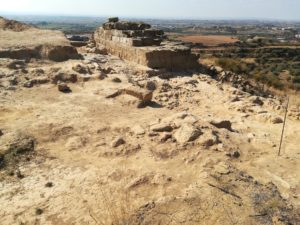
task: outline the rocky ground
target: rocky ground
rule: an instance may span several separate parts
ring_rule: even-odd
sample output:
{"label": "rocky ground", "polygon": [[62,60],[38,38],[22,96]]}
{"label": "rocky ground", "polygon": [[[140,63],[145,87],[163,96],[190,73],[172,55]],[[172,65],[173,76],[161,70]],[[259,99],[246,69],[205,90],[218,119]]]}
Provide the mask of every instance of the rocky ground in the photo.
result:
{"label": "rocky ground", "polygon": [[2,225],[23,224],[63,225],[78,224],[220,224],[299,224],[300,187],[299,182],[300,168],[299,160],[300,106],[292,103],[289,110],[281,157],[277,156],[284,114],[285,103],[275,96],[258,97],[233,86],[230,82],[222,82],[202,73],[170,73],[152,70],[123,61],[113,56],[88,53],[81,59],[58,63],[36,60],[28,62],[20,60],[0,59],[0,214]]}

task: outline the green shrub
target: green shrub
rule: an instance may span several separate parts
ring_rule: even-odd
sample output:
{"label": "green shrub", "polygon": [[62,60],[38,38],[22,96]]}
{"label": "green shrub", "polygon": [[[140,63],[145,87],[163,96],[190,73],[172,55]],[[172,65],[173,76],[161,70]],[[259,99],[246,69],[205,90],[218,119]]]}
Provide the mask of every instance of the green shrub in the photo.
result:
{"label": "green shrub", "polygon": [[249,72],[253,67],[253,65],[251,65],[236,59],[234,60],[235,59],[223,58],[219,58],[221,59],[217,59],[216,63],[224,69],[230,71],[231,71],[238,74],[249,73]]}
{"label": "green shrub", "polygon": [[294,76],[292,80],[294,84],[297,83],[295,84],[300,84],[300,76],[295,76],[295,78]]}

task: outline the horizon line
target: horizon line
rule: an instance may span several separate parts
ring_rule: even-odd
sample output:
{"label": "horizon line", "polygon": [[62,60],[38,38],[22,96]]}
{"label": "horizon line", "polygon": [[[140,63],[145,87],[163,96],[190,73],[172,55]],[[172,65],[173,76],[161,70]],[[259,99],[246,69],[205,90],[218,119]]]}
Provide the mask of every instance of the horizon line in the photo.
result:
{"label": "horizon line", "polygon": [[[199,21],[203,20],[214,21],[218,21],[222,20],[227,21],[259,21],[263,21],[284,22],[300,22],[300,19],[296,19],[274,18],[264,18],[252,17],[254,18],[246,17],[239,17],[235,18],[231,17],[181,17],[160,17],[152,16],[154,17],[148,16],[134,16],[122,15],[117,17],[120,17],[118,18],[132,19],[136,19],[157,20],[194,20]],[[77,14],[79,15],[71,14],[62,14],[48,13],[44,14],[36,13],[27,13],[5,12],[1,12],[0,10],[0,16],[25,16],[40,17],[44,16],[47,17],[75,17],[96,18],[108,18],[113,16],[111,15],[91,15],[81,14],[83,15]]]}

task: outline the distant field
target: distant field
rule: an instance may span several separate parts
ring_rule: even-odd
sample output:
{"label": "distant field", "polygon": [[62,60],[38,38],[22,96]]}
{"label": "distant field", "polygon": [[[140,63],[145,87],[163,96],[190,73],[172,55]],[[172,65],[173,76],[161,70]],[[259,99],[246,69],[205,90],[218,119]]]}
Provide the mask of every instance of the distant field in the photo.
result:
{"label": "distant field", "polygon": [[239,41],[237,38],[229,36],[217,35],[187,35],[185,36],[180,36],[176,38],[178,39],[187,42],[197,43],[201,43],[206,46],[213,47],[217,46],[221,44],[231,44],[236,42]]}

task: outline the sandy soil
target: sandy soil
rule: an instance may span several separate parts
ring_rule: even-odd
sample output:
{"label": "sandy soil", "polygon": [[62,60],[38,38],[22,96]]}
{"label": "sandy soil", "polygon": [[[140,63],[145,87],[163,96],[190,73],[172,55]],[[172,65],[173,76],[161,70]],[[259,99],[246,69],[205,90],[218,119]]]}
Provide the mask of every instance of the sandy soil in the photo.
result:
{"label": "sandy soil", "polygon": [[[157,77],[147,78],[141,67],[124,62],[115,57],[87,54],[84,60],[70,61],[62,63],[34,62],[24,65],[28,73],[23,73],[21,69],[9,69],[5,66],[11,62],[2,61],[1,70],[3,74],[0,90],[0,130],[4,133],[0,138],[3,147],[10,134],[28,134],[36,140],[34,154],[16,163],[15,167],[24,177],[13,175],[5,167],[0,170],[0,216],[2,225],[23,224],[58,224],[62,225],[79,224],[229,224],[299,224],[300,189],[299,185],[300,165],[299,145],[300,121],[290,115],[288,118],[281,157],[277,156],[282,123],[273,124],[274,118],[283,117],[284,107],[277,98],[260,98],[264,105],[254,103],[256,97],[232,87],[230,84],[222,84],[204,74],[179,74],[167,80]],[[134,84],[142,86],[151,80],[156,86],[153,98],[154,103],[144,108],[137,108],[137,99],[128,95],[121,95],[115,98],[105,98],[112,93]],[[58,91],[52,76],[60,73],[67,75],[77,74],[78,78],[77,82],[67,84],[73,92],[66,94]],[[23,87],[22,82],[42,76],[50,81],[28,88]],[[202,134],[194,140],[181,142],[196,125]],[[227,120],[232,123],[232,130],[212,126],[212,120],[222,121]],[[6,74],[17,74],[18,83],[11,88],[4,80],[12,77]],[[71,69],[78,64],[90,71],[88,75]],[[117,136],[124,141],[117,148],[114,144]],[[154,126],[167,129],[163,132],[155,130]],[[37,75],[38,69],[44,70],[43,75]],[[172,131],[166,128],[171,123]]]}

